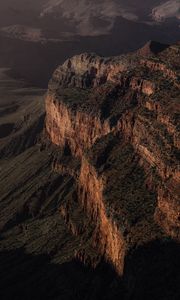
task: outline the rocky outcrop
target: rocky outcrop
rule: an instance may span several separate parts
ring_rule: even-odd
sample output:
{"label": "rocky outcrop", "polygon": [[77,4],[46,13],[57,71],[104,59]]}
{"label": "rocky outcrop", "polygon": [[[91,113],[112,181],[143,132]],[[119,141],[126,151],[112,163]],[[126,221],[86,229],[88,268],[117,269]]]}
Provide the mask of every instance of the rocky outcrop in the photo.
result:
{"label": "rocky outcrop", "polygon": [[[68,60],[54,72],[53,77],[50,83],[50,88],[60,84],[60,86],[69,86],[73,87],[74,86],[82,88],[85,88],[99,85],[104,83],[108,80],[110,80],[120,73],[126,70],[130,65],[125,57],[123,60],[116,61],[118,60],[114,61],[108,58],[102,58],[94,54],[90,54],[86,53],[79,55],[75,56],[71,59]],[[132,64],[133,66],[133,61]]]}
{"label": "rocky outcrop", "polygon": [[[177,101],[178,95],[178,87],[174,85],[179,75],[179,69],[174,67],[174,59],[167,65],[162,56],[166,57],[168,48],[152,58],[142,58],[143,53],[129,55],[110,59],[88,54],[76,56],[66,62],[56,70],[49,85],[49,89],[46,100],[46,130],[52,143],[64,149],[67,156],[79,158],[81,168],[77,172],[59,164],[54,165],[54,171],[62,173],[68,173],[75,178],[77,185],[77,195],[75,203],[69,202],[61,206],[61,212],[68,227],[75,235],[79,235],[86,231],[88,227],[92,227],[89,233],[91,246],[98,254],[96,258],[92,254],[87,254],[86,249],[82,249],[75,254],[82,260],[90,262],[92,257],[92,266],[101,257],[105,258],[115,269],[119,274],[123,274],[124,260],[128,252],[137,247],[158,238],[163,238],[161,227],[166,234],[179,240],[180,221],[179,217],[178,186],[180,178],[179,169],[177,165],[179,145]],[[87,217],[80,224],[73,212],[77,209]],[[175,46],[179,54],[179,45]]]}
{"label": "rocky outcrop", "polygon": [[69,107],[68,109],[63,102],[55,101],[54,97],[49,95],[46,99],[46,109],[47,113],[46,118],[46,129],[50,136],[53,143],[62,147],[68,146],[73,155],[78,156],[82,156],[83,151],[91,147],[97,139],[104,135],[108,134],[110,131],[110,124],[106,121],[102,123],[98,116],[92,116],[85,113],[80,112],[76,111],[72,111]]}
{"label": "rocky outcrop", "polygon": [[[122,84],[129,85],[133,88],[141,87],[143,92],[146,94],[146,87],[151,84],[151,89],[154,88],[153,84],[146,80],[145,81],[140,78],[132,78],[129,83],[129,79],[128,73],[135,69],[137,66],[137,57],[132,55],[128,57],[124,56],[120,57],[116,57],[112,59],[106,58],[102,58],[93,54],[81,54],[70,59],[66,61],[63,65],[56,69],[50,82],[49,86],[49,90],[55,90],[60,87],[77,87],[82,88],[95,87],[106,83],[107,82],[117,82]],[[148,65],[146,60],[140,60],[138,63],[144,64],[144,66]],[[152,66],[153,71],[156,69],[160,70],[160,68]],[[161,71],[164,72],[165,67],[162,63],[162,67]],[[149,62],[149,68],[151,68],[150,61]],[[127,72],[126,76],[121,76]]]}
{"label": "rocky outcrop", "polygon": [[145,60],[143,58],[140,62],[142,65],[146,67],[155,72],[159,71],[160,72],[164,75],[162,76],[168,77],[173,80],[177,80],[177,75],[175,71],[167,67],[168,66],[164,63],[162,63],[158,61],[150,60]]}
{"label": "rocky outcrop", "polygon": [[138,56],[139,55],[144,56],[146,57],[156,55],[161,52],[165,50],[165,49],[169,47],[169,45],[162,44],[158,42],[154,41],[150,41],[152,40],[149,41],[140,49],[136,52]]}
{"label": "rocky outcrop", "polygon": [[[0,296],[4,299],[52,299],[56,298],[71,299],[122,299],[126,300],[155,299],[179,299],[179,241],[180,237],[179,183],[178,157],[179,153],[179,90],[172,80],[141,65],[137,53],[123,57],[108,59],[113,68],[110,79],[99,82],[95,78],[84,88],[77,82],[72,87],[72,82],[66,84],[68,69],[64,79],[56,78],[51,81],[46,101],[46,129],[43,130],[44,113],[41,92],[35,97],[36,92],[30,88],[27,96],[27,89],[17,90],[17,83],[13,82],[13,90],[10,86],[10,80],[6,82],[10,89],[8,95],[2,88],[1,111],[0,183],[0,258],[2,275],[0,285]],[[177,45],[159,53],[156,59],[168,63],[170,68],[178,74],[178,61],[175,55],[178,50]],[[133,63],[131,68],[118,71],[121,60]],[[81,80],[85,80],[89,70],[88,63],[81,75]],[[71,78],[78,78],[77,70]]]}
{"label": "rocky outcrop", "polygon": [[85,211],[89,216],[92,221],[95,222],[96,226],[92,237],[93,245],[98,251],[101,255],[105,257],[114,267],[119,274],[123,274],[123,270],[125,253],[126,248],[124,239],[115,222],[113,222],[112,218],[106,215],[106,209],[103,198],[103,191],[104,187],[103,180],[100,176],[99,179],[94,168],[89,163],[86,159],[83,159],[81,169],[79,180],[79,198],[82,206]]}
{"label": "rocky outcrop", "polygon": [[163,226],[168,234],[179,240],[180,238],[180,215],[179,194],[180,191],[179,186],[179,181],[176,181],[172,179],[164,186],[159,187],[158,192],[158,206],[156,210],[155,216],[156,220],[160,223],[161,226]]}

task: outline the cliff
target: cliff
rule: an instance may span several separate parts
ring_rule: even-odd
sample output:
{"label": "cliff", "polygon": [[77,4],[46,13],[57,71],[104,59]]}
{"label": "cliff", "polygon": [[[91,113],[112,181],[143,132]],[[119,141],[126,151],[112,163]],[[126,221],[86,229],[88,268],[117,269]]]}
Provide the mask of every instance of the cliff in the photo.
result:
{"label": "cliff", "polygon": [[[148,52],[141,51],[124,56],[109,58],[102,58],[93,54],[84,54],[76,56],[68,60],[55,71],[49,84],[49,88],[46,99],[46,131],[52,143],[62,149],[67,156],[79,160],[79,169],[71,172],[71,167],[62,167],[60,161],[56,161],[54,169],[57,172],[69,172],[76,180],[77,190],[76,205],[72,200],[62,205],[60,210],[69,229],[76,235],[82,235],[87,229],[89,233],[85,239],[91,246],[96,255],[92,254],[85,249],[75,254],[83,261],[96,266],[101,256],[112,265],[118,274],[123,274],[126,257],[137,248],[159,239],[164,240],[168,235],[176,240],[180,240],[180,206],[178,198],[180,176],[178,162],[178,156],[180,143],[178,129],[179,131],[179,64],[180,46],[178,45],[161,47],[160,51]],[[74,215],[77,209],[82,217],[80,223]]]}
{"label": "cliff", "polygon": [[112,58],[102,58],[93,54],[83,54],[70,59],[57,69],[51,79],[46,97],[46,118],[44,113],[43,96],[44,91],[25,86],[23,82],[12,80],[6,75],[0,73],[0,165],[0,262],[1,266],[0,299],[81,299],[125,300],[180,299],[179,277],[180,243],[179,169],[178,165],[179,153],[179,45],[160,47],[149,43],[143,51]]}

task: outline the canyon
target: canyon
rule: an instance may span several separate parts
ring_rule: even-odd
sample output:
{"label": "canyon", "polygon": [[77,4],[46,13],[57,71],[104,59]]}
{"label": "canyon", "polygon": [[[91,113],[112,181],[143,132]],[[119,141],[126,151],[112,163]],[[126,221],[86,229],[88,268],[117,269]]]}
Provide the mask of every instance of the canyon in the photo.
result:
{"label": "canyon", "polygon": [[[179,199],[180,189],[179,150],[180,146],[179,133],[179,120],[180,104],[179,99],[180,43],[169,46],[149,41],[141,50],[127,54],[114,57],[101,57],[93,53],[84,53],[70,58],[55,70],[49,84],[45,99],[45,114],[42,107],[34,111],[33,118],[25,115],[26,127],[18,127],[19,121],[14,121],[15,133],[9,132],[6,137],[2,137],[1,157],[1,166],[2,194],[0,203],[1,211],[1,242],[0,253],[9,251],[10,256],[9,262],[17,259],[15,251],[23,251],[23,255],[31,256],[50,261],[52,268],[41,266],[39,272],[47,271],[47,289],[38,290],[38,295],[31,293],[29,298],[60,299],[135,299],[179,299],[179,278],[180,204]],[[17,299],[27,294],[19,288]],[[31,285],[27,279],[26,286],[29,291]],[[28,264],[34,266],[33,257]],[[53,280],[57,283],[54,291]],[[30,143],[26,138],[28,132]],[[11,144],[11,151],[7,150]],[[9,275],[4,271],[5,277]]]}

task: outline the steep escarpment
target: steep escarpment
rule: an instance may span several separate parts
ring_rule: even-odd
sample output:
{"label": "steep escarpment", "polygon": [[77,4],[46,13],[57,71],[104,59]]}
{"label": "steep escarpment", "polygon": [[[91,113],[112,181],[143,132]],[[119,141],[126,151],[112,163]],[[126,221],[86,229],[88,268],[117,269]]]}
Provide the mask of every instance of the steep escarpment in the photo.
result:
{"label": "steep escarpment", "polygon": [[155,91],[155,84],[149,80],[143,79],[138,76],[133,76],[129,77],[125,74],[119,76],[119,81],[115,82],[108,81],[106,84],[95,87],[91,89],[85,89],[73,87],[66,87],[56,90],[50,83],[50,86],[46,100],[46,129],[53,143],[63,147],[66,145],[71,150],[73,155],[81,157],[85,149],[87,149],[91,147],[97,139],[111,132],[117,132],[119,129],[119,123],[123,120],[122,116],[135,107],[143,96],[152,95]]}
{"label": "steep escarpment", "polygon": [[83,159],[81,169],[79,180],[79,194],[80,202],[85,211],[90,217],[92,221],[96,224],[95,230],[93,233],[93,244],[99,253],[103,256],[110,262],[111,262],[115,269],[119,274],[123,274],[124,259],[125,253],[125,242],[121,233],[118,228],[112,217],[107,215],[105,206],[103,198],[103,181],[101,177],[97,175],[96,171],[93,167],[87,160]]}
{"label": "steep escarpment", "polygon": [[[139,52],[112,58],[103,58],[88,53],[71,58],[56,70],[50,82],[46,100],[46,111],[45,128],[43,129],[44,111],[42,97],[43,92],[31,88],[24,91],[22,86],[17,90],[16,81],[7,95],[0,85],[0,137],[1,141],[0,176],[0,259],[2,278],[0,285],[0,298],[5,299],[90,299],[115,300],[120,298],[125,300],[156,299],[179,299],[179,261],[180,216],[179,193],[179,81],[179,44],[168,47],[163,47],[156,52]],[[9,78],[6,83],[9,87]]]}
{"label": "steep escarpment", "polygon": [[[51,141],[62,149],[72,157],[76,157],[80,163],[80,168],[75,177],[77,184],[77,195],[76,202],[87,219],[77,227],[73,213],[73,203],[64,206],[62,210],[66,222],[75,235],[81,234],[91,223],[90,244],[97,253],[111,263],[119,274],[123,274],[125,257],[134,249],[157,239],[164,239],[166,234],[179,240],[179,205],[178,196],[179,174],[178,162],[179,144],[178,124],[179,108],[179,92],[178,87],[179,69],[178,62],[175,67],[175,57],[179,55],[179,44],[165,48],[145,58],[141,52],[124,56],[112,58],[102,58],[93,54],[85,54],[73,57],[66,62],[56,70],[50,82],[46,102],[46,130]],[[86,255],[86,250],[83,251],[84,262]],[[167,62],[168,53],[172,55]]]}
{"label": "steep escarpment", "polygon": [[[94,143],[97,138],[107,134],[110,132],[110,126],[108,122],[101,122],[98,116],[90,116],[86,113],[82,112],[77,112],[67,107],[64,103],[54,99],[53,96],[48,95],[46,102],[47,111],[46,120],[46,128],[50,136],[53,143],[60,146],[65,147],[69,147],[70,151],[76,156],[82,156],[83,149],[90,147]],[[77,132],[79,133],[77,136]]]}

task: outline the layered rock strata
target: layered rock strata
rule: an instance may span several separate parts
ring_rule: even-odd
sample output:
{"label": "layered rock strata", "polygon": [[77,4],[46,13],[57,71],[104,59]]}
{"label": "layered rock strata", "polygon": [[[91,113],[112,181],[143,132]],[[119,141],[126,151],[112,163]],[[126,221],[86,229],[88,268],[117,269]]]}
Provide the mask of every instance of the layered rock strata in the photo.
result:
{"label": "layered rock strata", "polygon": [[[178,190],[180,176],[178,163],[179,143],[178,123],[179,109],[179,92],[178,87],[179,69],[178,60],[176,65],[174,59],[180,55],[180,48],[178,44],[168,48],[152,57],[144,58],[136,54],[112,58],[102,58],[93,54],[83,54],[68,60],[56,70],[49,85],[49,89],[46,100],[46,130],[52,142],[63,149],[69,155],[78,158],[81,163],[80,169],[76,175],[78,204],[87,216],[86,222],[94,224],[91,234],[91,245],[99,254],[112,264],[119,274],[123,274],[124,259],[127,253],[137,247],[156,239],[163,239],[166,234],[179,240],[180,224]],[[67,223],[75,234],[79,234],[81,230],[75,230],[75,222],[70,222],[69,208],[65,205],[61,210]],[[86,227],[80,226],[83,232]]]}

